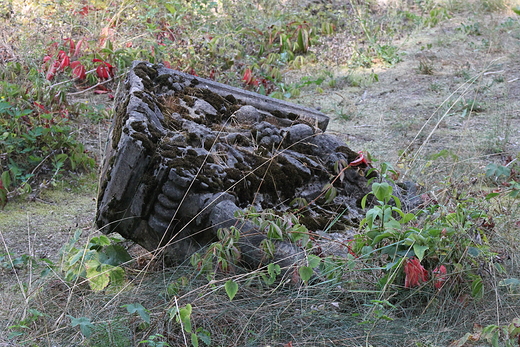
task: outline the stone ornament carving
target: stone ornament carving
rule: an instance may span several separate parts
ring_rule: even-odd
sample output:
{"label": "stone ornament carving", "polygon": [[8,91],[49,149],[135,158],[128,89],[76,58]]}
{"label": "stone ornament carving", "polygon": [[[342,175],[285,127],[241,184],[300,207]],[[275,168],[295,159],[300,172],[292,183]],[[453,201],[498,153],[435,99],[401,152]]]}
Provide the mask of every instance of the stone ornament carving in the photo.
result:
{"label": "stone ornament carving", "polygon": [[[342,233],[357,226],[362,216],[357,203],[368,191],[366,187],[365,169],[357,167],[346,170],[343,178],[333,181],[338,194],[330,203],[324,198],[323,189],[337,174],[334,167],[338,162],[349,163],[355,161],[359,154],[351,150],[338,138],[325,132],[329,118],[321,112],[189,75],[160,66],[135,61],[116,100],[116,110],[101,176],[96,221],[102,233],[116,232],[152,251],[160,248],[169,264],[181,263],[194,252],[215,239],[217,228],[235,226],[241,230],[241,250],[249,266],[257,266],[264,257],[258,245],[265,236],[252,223],[235,219],[234,212],[252,205],[259,210],[272,209],[281,213],[292,210],[290,204],[295,198],[304,199],[309,205],[299,211],[300,222],[313,231],[322,231],[329,227],[332,220],[337,219],[329,231]],[[287,244],[279,248],[277,256],[290,264],[292,253],[299,253],[296,246]]]}

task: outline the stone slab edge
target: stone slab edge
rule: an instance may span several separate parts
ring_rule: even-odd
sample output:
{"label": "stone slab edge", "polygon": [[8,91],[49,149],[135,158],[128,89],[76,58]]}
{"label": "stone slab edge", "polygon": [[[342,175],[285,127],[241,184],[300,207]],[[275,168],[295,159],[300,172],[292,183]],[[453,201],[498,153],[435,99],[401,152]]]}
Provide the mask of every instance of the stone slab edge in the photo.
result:
{"label": "stone slab edge", "polygon": [[329,122],[329,117],[320,111],[282,100],[277,99],[266,96],[210,80],[184,73],[180,71],[167,68],[159,64],[157,70],[160,75],[165,74],[176,75],[186,80],[198,82],[197,87],[206,87],[211,91],[223,97],[228,95],[232,95],[237,99],[242,101],[245,105],[249,105],[263,111],[269,112],[278,111],[285,115],[292,113],[298,115],[303,120],[325,132]]}

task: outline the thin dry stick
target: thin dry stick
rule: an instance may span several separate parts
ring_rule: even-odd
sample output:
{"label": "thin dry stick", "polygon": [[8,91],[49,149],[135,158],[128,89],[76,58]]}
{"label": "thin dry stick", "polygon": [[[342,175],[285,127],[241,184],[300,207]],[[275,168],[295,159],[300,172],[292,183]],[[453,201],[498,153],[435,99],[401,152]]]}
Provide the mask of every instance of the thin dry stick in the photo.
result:
{"label": "thin dry stick", "polygon": [[111,78],[105,81],[97,83],[97,84],[90,87],[86,89],[76,92],[71,93],[67,93],[67,96],[72,96],[81,94],[87,92],[107,83],[113,81],[122,77],[126,75],[128,73],[126,72],[124,73],[119,75]]}

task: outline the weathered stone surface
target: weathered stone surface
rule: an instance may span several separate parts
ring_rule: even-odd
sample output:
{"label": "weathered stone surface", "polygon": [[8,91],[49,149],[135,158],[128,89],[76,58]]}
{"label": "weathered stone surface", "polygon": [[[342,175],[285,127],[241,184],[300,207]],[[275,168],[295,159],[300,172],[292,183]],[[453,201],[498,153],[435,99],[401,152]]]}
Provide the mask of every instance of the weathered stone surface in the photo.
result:
{"label": "weathered stone surface", "polygon": [[[260,210],[270,208],[281,213],[291,210],[290,203],[296,198],[306,199],[308,206],[299,211],[301,222],[313,231],[326,230],[341,233],[357,225],[362,217],[357,203],[367,193],[365,173],[367,168],[358,167],[345,170],[343,178],[333,181],[339,195],[331,202],[326,201],[322,189],[337,176],[337,162],[350,163],[359,156],[335,136],[324,133],[329,119],[320,112],[213,82],[143,62],[136,62],[130,71],[123,89],[118,95],[116,111],[102,174],[96,221],[103,233],[117,232],[151,250],[161,247],[167,260],[172,263],[180,262],[215,238],[217,228],[234,226],[242,230],[241,247],[246,263],[256,267],[265,257],[259,246],[265,235],[251,223],[235,219],[234,212],[252,205]],[[282,244],[278,250],[278,258],[289,264],[298,252],[296,245]],[[329,225],[336,218],[336,223]]]}

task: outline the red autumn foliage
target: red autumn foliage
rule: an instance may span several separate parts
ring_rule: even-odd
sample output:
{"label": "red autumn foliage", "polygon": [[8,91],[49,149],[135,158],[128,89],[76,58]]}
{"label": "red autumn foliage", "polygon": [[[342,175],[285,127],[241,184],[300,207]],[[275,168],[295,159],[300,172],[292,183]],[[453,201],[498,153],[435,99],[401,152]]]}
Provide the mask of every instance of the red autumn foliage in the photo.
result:
{"label": "red autumn foliage", "polygon": [[258,86],[259,84],[258,80],[253,76],[252,71],[251,69],[247,68],[244,72],[242,79],[246,84],[247,85]]}
{"label": "red autumn foliage", "polygon": [[433,276],[435,280],[434,283],[434,287],[438,290],[439,290],[443,287],[446,282],[448,278],[447,274],[447,270],[445,266],[444,265],[440,265],[433,270]]}
{"label": "red autumn foliage", "polygon": [[359,151],[358,153],[358,157],[353,161],[349,163],[349,166],[353,167],[360,166],[365,167],[369,166],[369,163],[367,159],[362,151]]}
{"label": "red autumn foliage", "polygon": [[106,80],[114,76],[114,69],[115,69],[112,65],[105,61],[96,58],[91,61],[95,62],[99,62],[100,63],[96,69],[96,73],[98,77],[102,80]]}
{"label": "red autumn foliage", "polygon": [[73,61],[70,65],[72,69],[72,74],[76,77],[81,80],[84,80],[86,77],[86,70],[85,66],[78,61]]}
{"label": "red autumn foliage", "polygon": [[405,288],[412,288],[420,285],[420,284],[428,281],[428,273],[426,269],[421,265],[419,260],[415,256],[406,261],[404,268],[405,276]]}

